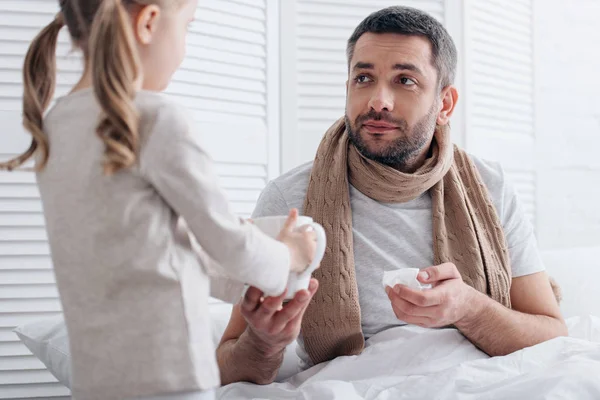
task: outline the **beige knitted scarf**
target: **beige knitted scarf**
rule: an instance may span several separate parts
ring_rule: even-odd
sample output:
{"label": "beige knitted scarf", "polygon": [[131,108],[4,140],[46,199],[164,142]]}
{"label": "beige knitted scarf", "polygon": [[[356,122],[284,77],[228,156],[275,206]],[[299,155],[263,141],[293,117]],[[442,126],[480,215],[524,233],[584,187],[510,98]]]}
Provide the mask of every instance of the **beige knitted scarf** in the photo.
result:
{"label": "beige knitted scarf", "polygon": [[359,354],[364,347],[353,251],[352,218],[349,194],[349,183],[361,192],[374,200],[385,203],[399,203],[411,201],[427,191],[431,193],[433,212],[433,248],[435,265],[451,261],[456,265],[466,283],[509,308],[511,278],[508,252],[502,227],[486,188],[473,162],[465,152],[451,144],[448,127],[437,127],[432,144],[431,155],[415,173],[407,174],[366,158],[350,143],[342,117],[327,131],[316,154],[304,206],[304,213],[323,225],[328,238],[328,246],[320,268],[313,274],[319,281],[320,287],[307,309],[302,324],[302,336],[307,353],[315,364],[329,360],[338,356]]}

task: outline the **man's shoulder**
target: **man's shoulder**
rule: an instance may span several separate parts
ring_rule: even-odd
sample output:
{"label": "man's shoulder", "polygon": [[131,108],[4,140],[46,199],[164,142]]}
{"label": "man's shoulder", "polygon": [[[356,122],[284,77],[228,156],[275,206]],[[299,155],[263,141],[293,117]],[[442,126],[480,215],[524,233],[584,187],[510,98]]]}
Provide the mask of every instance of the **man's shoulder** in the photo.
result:
{"label": "man's shoulder", "polygon": [[294,168],[271,181],[271,184],[275,185],[280,191],[285,192],[299,187],[304,187],[305,192],[306,191],[312,170],[313,165],[313,161],[310,161]]}
{"label": "man's shoulder", "polygon": [[487,190],[501,220],[501,221],[505,222],[506,217],[505,212],[507,198],[515,194],[511,192],[512,188],[507,182],[504,170],[500,162],[490,160],[479,157],[469,153],[468,155],[473,162]]}
{"label": "man's shoulder", "polygon": [[505,183],[505,176],[503,168],[499,162],[485,159],[469,153],[469,156],[476,167],[484,183],[490,191],[499,190],[501,191]]}
{"label": "man's shoulder", "polygon": [[292,208],[297,208],[302,212],[303,203],[305,198],[312,169],[312,162],[308,162],[297,167],[283,174],[269,183],[262,192],[253,215],[255,217],[286,214]]}

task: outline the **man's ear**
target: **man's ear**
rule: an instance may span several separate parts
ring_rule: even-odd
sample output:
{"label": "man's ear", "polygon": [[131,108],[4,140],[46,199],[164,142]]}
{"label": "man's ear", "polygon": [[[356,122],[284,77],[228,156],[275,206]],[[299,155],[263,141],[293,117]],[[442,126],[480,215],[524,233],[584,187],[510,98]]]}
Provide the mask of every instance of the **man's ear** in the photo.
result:
{"label": "man's ear", "polygon": [[451,85],[444,88],[441,93],[441,102],[440,109],[438,114],[437,123],[439,125],[447,125],[455,109],[456,105],[458,101],[458,91],[456,87]]}

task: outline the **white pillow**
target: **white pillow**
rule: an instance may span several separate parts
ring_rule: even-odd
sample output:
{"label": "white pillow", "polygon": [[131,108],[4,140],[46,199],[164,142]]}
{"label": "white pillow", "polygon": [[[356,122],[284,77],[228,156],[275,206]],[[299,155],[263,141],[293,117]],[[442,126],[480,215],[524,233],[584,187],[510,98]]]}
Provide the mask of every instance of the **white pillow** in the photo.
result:
{"label": "white pillow", "polygon": [[[71,368],[68,335],[63,315],[40,320],[23,325],[15,329],[15,332],[27,348],[41,361],[60,383],[69,388],[71,387]],[[230,318],[232,305],[224,303],[215,303],[210,305],[212,328],[212,337],[216,346],[219,342]],[[284,361],[277,378],[278,381],[284,380],[298,372],[298,358],[295,351],[295,341],[286,350]]]}
{"label": "white pillow", "polygon": [[29,323],[19,327],[14,331],[27,348],[39,359],[56,378],[60,383],[69,388],[71,387],[70,370],[70,352],[67,332],[62,315]]}

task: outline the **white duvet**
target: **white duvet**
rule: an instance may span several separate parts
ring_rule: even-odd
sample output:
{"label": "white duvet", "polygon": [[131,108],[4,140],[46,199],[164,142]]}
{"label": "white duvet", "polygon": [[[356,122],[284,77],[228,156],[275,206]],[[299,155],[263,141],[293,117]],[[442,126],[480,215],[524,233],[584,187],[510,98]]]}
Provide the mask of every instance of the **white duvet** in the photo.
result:
{"label": "white duvet", "polygon": [[595,317],[577,318],[568,319],[570,337],[557,339],[502,357],[490,358],[476,348],[455,330],[428,330],[412,326],[390,329],[371,338],[363,354],[352,357],[342,357],[302,372],[281,383],[262,386],[245,383],[237,383],[221,388],[217,393],[218,399],[295,399],[312,400],[393,399],[430,400],[471,399],[526,400],[547,399],[600,400],[600,318]]}

